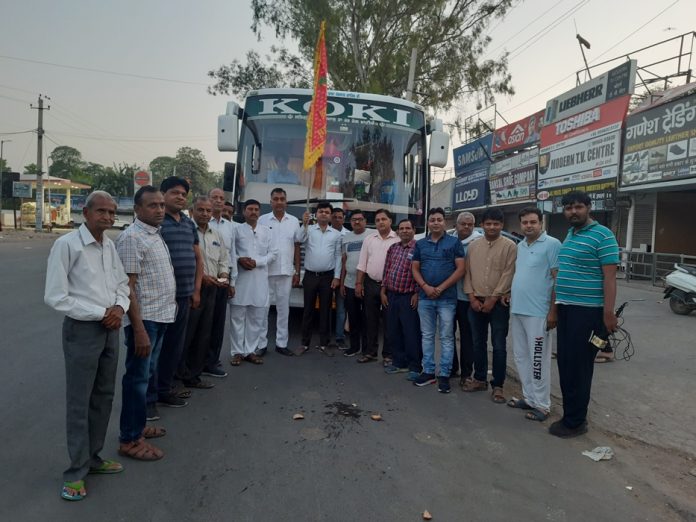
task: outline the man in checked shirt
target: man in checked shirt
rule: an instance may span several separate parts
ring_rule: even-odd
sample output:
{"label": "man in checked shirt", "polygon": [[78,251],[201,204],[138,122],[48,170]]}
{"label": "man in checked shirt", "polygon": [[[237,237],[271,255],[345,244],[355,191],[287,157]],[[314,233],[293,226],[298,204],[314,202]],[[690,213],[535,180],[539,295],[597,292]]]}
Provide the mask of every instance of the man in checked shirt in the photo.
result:
{"label": "man in checked shirt", "polygon": [[414,382],[421,372],[421,362],[422,358],[420,324],[418,312],[418,287],[413,278],[411,264],[415,243],[414,236],[415,232],[412,222],[406,218],[398,223],[398,234],[400,242],[390,246],[387,252],[380,294],[382,305],[387,311],[387,323],[392,346],[393,363],[384,368],[386,374],[408,373],[407,379]]}

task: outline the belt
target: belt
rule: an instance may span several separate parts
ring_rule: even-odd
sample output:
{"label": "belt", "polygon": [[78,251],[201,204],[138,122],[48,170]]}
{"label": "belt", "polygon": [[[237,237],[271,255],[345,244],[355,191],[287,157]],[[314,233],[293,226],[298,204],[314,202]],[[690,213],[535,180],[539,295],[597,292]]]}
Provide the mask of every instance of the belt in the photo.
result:
{"label": "belt", "polygon": [[371,277],[366,274],[365,276],[365,280],[366,282],[370,282],[381,286],[382,282],[371,278]]}
{"label": "belt", "polygon": [[310,275],[319,277],[322,276],[333,275],[335,271],[331,270],[330,270],[322,272],[318,272],[307,270],[305,270],[305,275],[309,274]]}

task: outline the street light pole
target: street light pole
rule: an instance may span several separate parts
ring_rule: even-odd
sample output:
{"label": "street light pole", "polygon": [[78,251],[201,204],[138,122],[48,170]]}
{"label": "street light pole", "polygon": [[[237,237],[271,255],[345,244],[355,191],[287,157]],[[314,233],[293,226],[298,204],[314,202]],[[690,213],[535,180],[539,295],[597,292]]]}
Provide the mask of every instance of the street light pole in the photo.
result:
{"label": "street light pole", "polygon": [[13,141],[11,140],[0,140],[0,231],[2,231],[2,221],[3,201],[2,203],[3,189],[2,190],[3,185],[2,182],[5,165],[3,159],[3,152],[4,144]]}

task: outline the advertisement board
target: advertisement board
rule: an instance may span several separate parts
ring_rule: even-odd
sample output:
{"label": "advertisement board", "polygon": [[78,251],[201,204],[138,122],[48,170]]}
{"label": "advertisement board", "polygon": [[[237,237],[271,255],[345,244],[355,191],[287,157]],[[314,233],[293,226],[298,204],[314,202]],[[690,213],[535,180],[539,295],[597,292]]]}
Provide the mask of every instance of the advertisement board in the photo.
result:
{"label": "advertisement board", "polygon": [[31,183],[13,181],[12,186],[12,197],[17,198],[32,198],[32,187]]}
{"label": "advertisement board", "polygon": [[453,153],[456,179],[454,185],[452,207],[454,211],[479,207],[485,205],[488,188],[488,171],[490,164],[490,154],[493,135],[489,134],[474,141],[454,149]]}
{"label": "advertisement board", "polygon": [[567,117],[543,128],[539,156],[538,185],[539,190],[545,190],[554,187],[573,185],[593,181],[613,179],[617,177],[621,146],[621,130],[630,97],[624,96],[597,107]]}
{"label": "advertisement board", "polygon": [[545,125],[549,125],[573,114],[577,114],[591,108],[621,97],[632,94],[634,90],[637,63],[636,60],[629,60],[601,75],[578,86],[547,102],[545,114]]}
{"label": "advertisement board", "polygon": [[499,205],[535,201],[536,195],[538,149],[534,149],[495,162],[490,166],[489,184],[491,205]]}
{"label": "advertisement board", "polygon": [[493,136],[492,155],[509,152],[536,144],[540,139],[542,127],[544,123],[544,109],[523,119],[495,130]]}
{"label": "advertisement board", "polygon": [[587,193],[592,201],[592,210],[599,211],[613,210],[616,191],[616,180],[609,180],[603,181],[580,184],[573,186],[555,188],[544,192],[543,197],[541,192],[537,194],[538,199],[548,200],[552,201],[552,213],[563,213],[562,199],[563,195],[573,190],[578,190]]}
{"label": "advertisement board", "polygon": [[624,187],[684,179],[696,177],[696,93],[684,98],[649,109],[628,117],[624,134],[624,145],[623,166],[619,183]]}

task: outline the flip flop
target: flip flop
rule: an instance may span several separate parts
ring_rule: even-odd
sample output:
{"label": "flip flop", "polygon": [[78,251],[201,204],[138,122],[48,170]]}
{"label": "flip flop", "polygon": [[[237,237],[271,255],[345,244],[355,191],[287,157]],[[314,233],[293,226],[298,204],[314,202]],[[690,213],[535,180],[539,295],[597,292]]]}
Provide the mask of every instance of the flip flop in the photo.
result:
{"label": "flip flop", "polygon": [[143,431],[142,436],[146,439],[159,438],[165,436],[167,432],[165,428],[160,426],[146,426]]}
{"label": "flip flop", "polygon": [[524,398],[520,399],[514,397],[509,400],[508,399],[507,405],[512,408],[522,409],[525,410],[529,410],[533,409],[526,401]]}
{"label": "flip flop", "polygon": [[541,410],[533,408],[535,409],[531,409],[525,413],[525,418],[529,420],[535,421],[542,422],[548,419],[549,414]]}
{"label": "flip flop", "polygon": [[377,358],[369,355],[363,355],[357,359],[357,363],[365,363],[372,362],[377,360]]}
{"label": "flip flop", "polygon": [[612,357],[596,356],[594,362],[595,364],[599,364],[608,363],[614,362],[614,358]]}
{"label": "flip flop", "polygon": [[98,467],[90,468],[89,471],[90,474],[113,474],[122,472],[124,468],[119,462],[113,460],[105,459]]}
{"label": "flip flop", "polygon": [[79,501],[84,499],[87,495],[84,480],[78,480],[80,481],[68,482],[64,482],[61,493],[61,498],[68,501]]}

